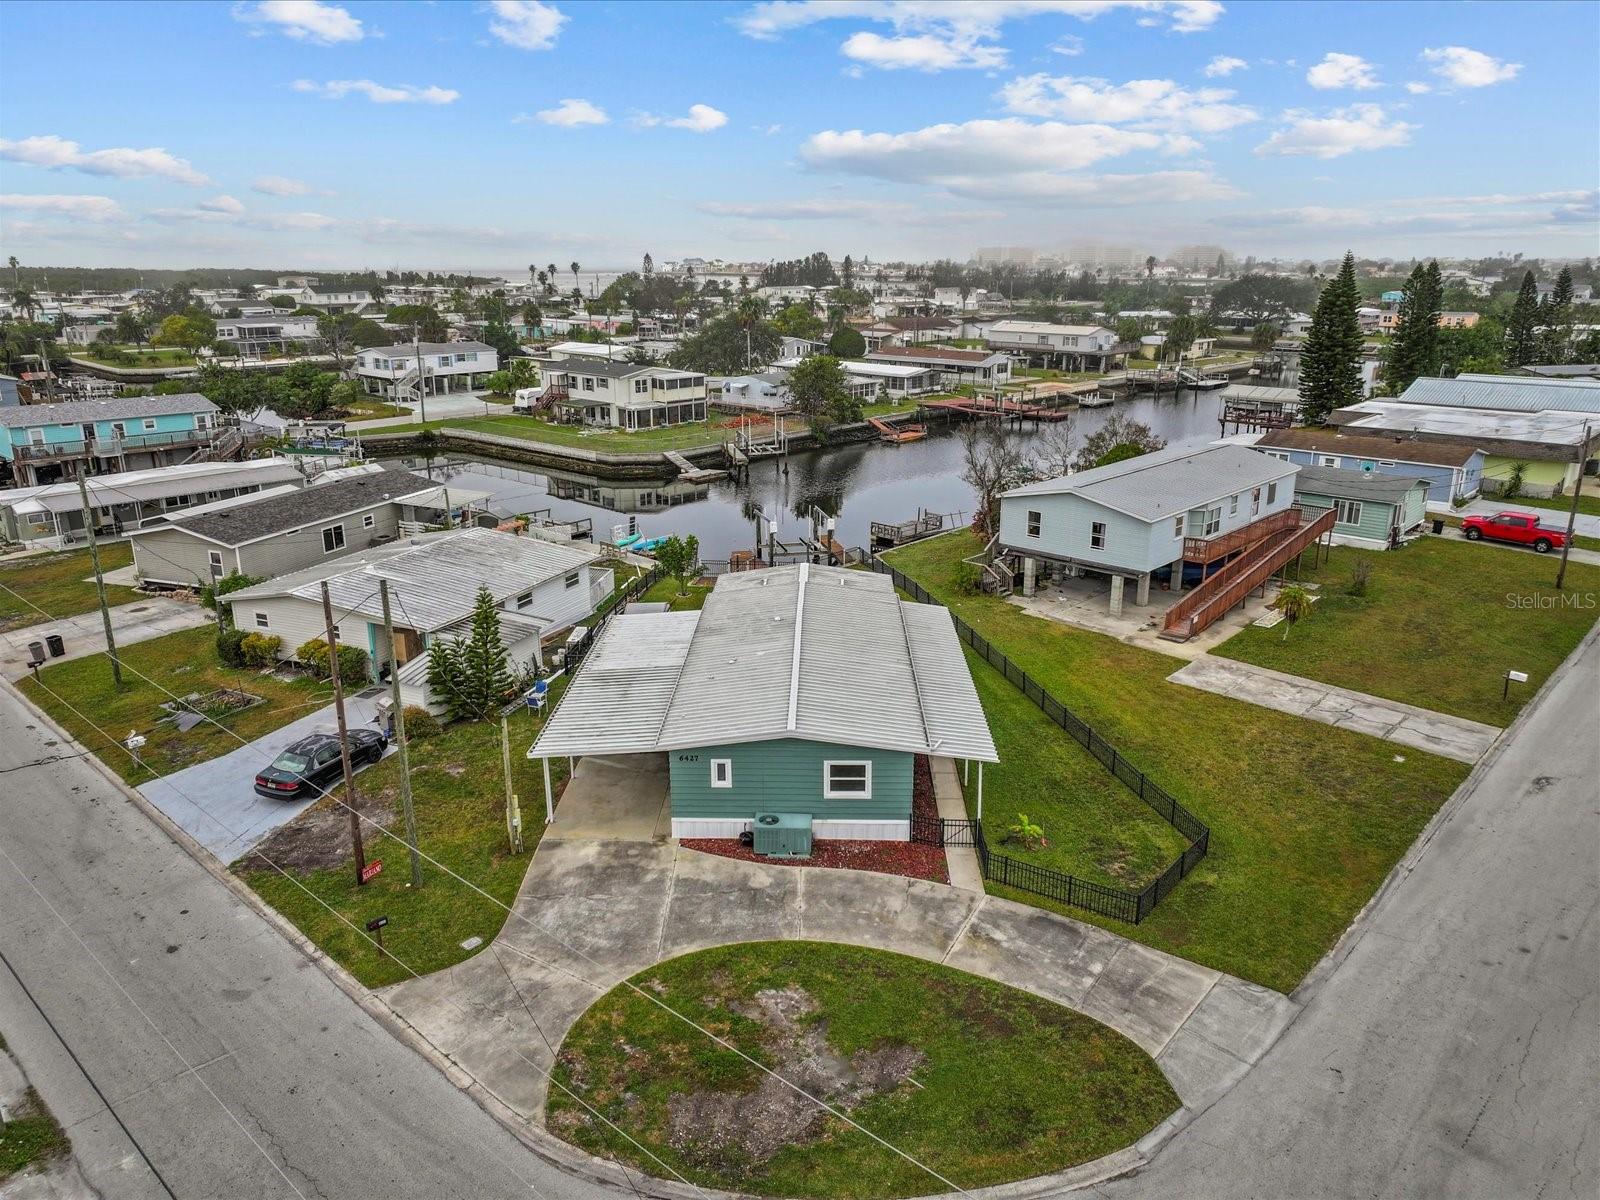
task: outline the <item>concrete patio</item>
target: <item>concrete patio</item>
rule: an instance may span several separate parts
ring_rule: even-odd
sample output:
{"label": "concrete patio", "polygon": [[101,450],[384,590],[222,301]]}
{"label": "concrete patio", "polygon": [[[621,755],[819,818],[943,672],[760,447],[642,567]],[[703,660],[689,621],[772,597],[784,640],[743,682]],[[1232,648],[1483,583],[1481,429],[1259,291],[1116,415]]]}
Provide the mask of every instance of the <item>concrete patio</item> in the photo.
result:
{"label": "concrete patio", "polygon": [[[100,612],[96,610],[88,613],[0,631],[0,673],[7,679],[16,680],[28,675],[29,643],[44,640],[46,633],[60,633],[65,641],[66,651],[64,657],[48,660],[54,663],[101,653],[107,649]],[[152,596],[110,608],[114,636],[119,646],[127,646],[175,632],[215,624],[212,615],[201,606],[164,597]]]}
{"label": "concrete patio", "polygon": [[1257,666],[1205,655],[1167,677],[1169,681],[1372,736],[1467,763],[1477,763],[1501,733],[1500,728]]}

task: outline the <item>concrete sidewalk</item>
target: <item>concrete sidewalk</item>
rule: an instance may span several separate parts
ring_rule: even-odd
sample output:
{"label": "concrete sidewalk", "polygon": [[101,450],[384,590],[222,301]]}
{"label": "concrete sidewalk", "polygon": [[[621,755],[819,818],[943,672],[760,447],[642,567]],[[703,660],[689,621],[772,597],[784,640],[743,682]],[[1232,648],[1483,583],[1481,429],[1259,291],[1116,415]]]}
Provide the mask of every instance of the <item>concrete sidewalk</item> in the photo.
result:
{"label": "concrete sidewalk", "polygon": [[[103,652],[107,649],[100,612],[96,611],[0,632],[0,675],[13,681],[28,675],[29,642],[43,641],[47,632],[61,633],[66,645],[65,656],[48,660],[55,663]],[[153,596],[111,608],[113,634],[120,648],[182,630],[215,624],[211,614],[197,604],[191,604],[164,597]]]}
{"label": "concrete sidewalk", "polygon": [[[933,757],[930,761],[935,795],[939,816],[945,820],[968,820],[964,791],[955,760],[945,757]],[[981,869],[975,847],[946,845],[945,850],[950,885],[962,890],[982,894],[984,889]]]}
{"label": "concrete sidewalk", "polygon": [[1194,660],[1168,677],[1169,681],[1358,732],[1464,762],[1475,763],[1485,754],[1501,732],[1500,728],[1249,664],[1210,656]]}
{"label": "concrete sidewalk", "polygon": [[1257,1061],[1299,1010],[1277,993],[1130,941],[1108,931],[1028,906],[940,884],[864,872],[743,862],[654,842],[548,837],[541,842],[506,927],[486,951],[448,970],[393,986],[380,993],[408,1023],[531,1124],[542,1127],[548,1070],[571,1024],[609,988],[658,962],[700,949],[744,941],[803,939],[876,947],[934,961],[1016,986],[1089,1015],[1127,1035],[1156,1059],[1191,1115],[1210,1105]]}

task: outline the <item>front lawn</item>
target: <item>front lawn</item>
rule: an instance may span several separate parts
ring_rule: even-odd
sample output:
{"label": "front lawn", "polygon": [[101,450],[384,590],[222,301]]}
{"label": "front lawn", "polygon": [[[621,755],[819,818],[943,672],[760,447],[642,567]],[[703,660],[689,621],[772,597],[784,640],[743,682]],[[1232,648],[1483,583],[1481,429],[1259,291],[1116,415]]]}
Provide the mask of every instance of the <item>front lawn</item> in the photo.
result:
{"label": "front lawn", "polygon": [[[1494,725],[1507,725],[1553,670],[1569,655],[1600,614],[1600,566],[1570,562],[1564,596],[1552,587],[1556,564],[1548,557],[1513,554],[1460,541],[1428,536],[1394,552],[1335,547],[1326,562],[1303,576],[1322,585],[1312,614],[1289,631],[1247,627],[1212,651],[1218,655]],[[1352,572],[1363,562],[1371,571],[1364,596],[1351,595]],[[1513,684],[1508,698],[1501,699],[1507,669],[1528,673],[1528,684]]]}
{"label": "front lawn", "polygon": [[[697,1185],[775,1196],[879,1199],[949,1190],[939,1178],[820,1108],[818,1098],[963,1190],[1037,1176],[1093,1160],[1133,1143],[1177,1108],[1177,1098],[1154,1062],[1129,1039],[1085,1016],[1024,992],[932,963],[882,951],[820,943],[786,942],[734,945],[690,954],[650,968],[602,997],[570,1030],[557,1061],[548,1103],[548,1127],[580,1147],[663,1178],[673,1170]],[[681,1018],[715,1034],[806,1092],[801,1095]],[[604,1124],[562,1089],[569,1089],[621,1131]]]}
{"label": "front lawn", "polygon": [[180,348],[142,347],[129,344],[114,344],[96,343],[73,353],[108,365],[130,367],[146,366],[173,367],[195,365],[196,359],[192,352]]}
{"label": "front lawn", "polygon": [[532,416],[514,415],[495,415],[487,417],[455,418],[428,423],[427,428],[463,429],[538,443],[587,449],[605,453],[631,453],[688,449],[719,445],[734,436],[732,430],[719,428],[705,422],[695,422],[631,432],[549,422]]}
{"label": "front lawn", "polygon": [[699,610],[703,607],[711,590],[711,585],[703,586],[692,580],[685,594],[679,595],[677,580],[669,576],[656,582],[637,599],[642,602],[666,603],[671,611]]}
{"label": "front lawn", "polygon": [[[1165,681],[1183,661],[1058,622],[1032,616],[1004,600],[961,592],[954,582],[956,563],[979,549],[971,532],[965,531],[907,546],[886,556],[1007,654],[1213,829],[1208,858],[1141,924],[1133,927],[1064,907],[1067,915],[1104,925],[1134,939],[1287,993],[1340,936],[1432,814],[1467,774],[1467,765],[1413,751],[1397,756],[1392,744]],[[1015,809],[1001,787],[986,787],[986,809]],[[1087,759],[1087,751],[1063,741],[1060,755]],[[1021,893],[1005,893],[1018,900],[1049,907],[1049,902]]]}
{"label": "front lawn", "polygon": [[[499,932],[545,826],[541,764],[524,757],[539,725],[531,714],[521,708],[509,719],[513,784],[521,807],[524,851],[512,855],[507,838],[502,760],[498,720],[452,724],[433,736],[410,741],[409,754],[424,885],[412,889],[399,798],[399,754],[392,754],[357,777],[358,807],[399,837],[386,836],[363,823],[366,859],[383,861],[382,872],[364,887],[355,884],[347,811],[330,798],[319,802],[234,865],[234,870],[264,899],[366,986],[378,987],[450,967],[477,952],[460,944],[476,936],[486,946]],[[390,919],[382,934],[388,955],[381,954],[364,931],[368,921],[383,915]],[[552,788],[566,779],[566,759],[552,759]],[[453,877],[428,857],[489,895],[485,896]]]}
{"label": "front lawn", "polygon": [[[28,555],[0,563],[0,630],[12,629],[93,611],[99,606],[89,550],[83,549],[45,555]],[[113,542],[99,548],[102,570],[107,573],[132,563],[131,547],[125,542]],[[107,585],[107,603],[113,606],[138,600],[140,594],[128,587]]]}
{"label": "front lawn", "polygon": [[354,421],[408,416],[412,410],[406,407],[386,402],[376,397],[367,396],[355,400],[342,406],[342,412],[346,420]]}
{"label": "front lawn", "polygon": [[[28,697],[132,785],[231,752],[247,742],[324,707],[332,701],[331,684],[300,677],[284,679],[255,670],[222,667],[215,652],[215,628],[207,625],[138,643],[122,649],[124,688],[114,687],[109,656],[98,654],[42,668],[39,679],[23,678],[17,685]],[[262,701],[240,710],[207,709],[223,727],[206,720],[181,733],[173,721],[156,722],[165,715],[159,704],[198,693],[204,696],[222,688],[240,690]],[[119,742],[131,729],[149,739],[140,752],[146,767],[137,766]]]}

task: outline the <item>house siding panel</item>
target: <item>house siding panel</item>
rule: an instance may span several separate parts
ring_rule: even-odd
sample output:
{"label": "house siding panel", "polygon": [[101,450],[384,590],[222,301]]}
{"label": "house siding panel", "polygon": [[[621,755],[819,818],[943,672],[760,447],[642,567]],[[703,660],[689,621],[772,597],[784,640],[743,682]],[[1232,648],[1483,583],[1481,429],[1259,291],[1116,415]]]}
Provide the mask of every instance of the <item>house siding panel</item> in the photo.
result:
{"label": "house siding panel", "polygon": [[1407,462],[1400,460],[1379,460],[1361,455],[1340,452],[1336,449],[1314,450],[1289,449],[1277,447],[1256,447],[1277,457],[1287,456],[1287,461],[1300,466],[1322,466],[1325,457],[1339,458],[1338,467],[1349,469],[1370,469],[1378,474],[1426,479],[1429,484],[1428,501],[1447,504],[1458,498],[1469,498],[1477,494],[1483,470],[1483,454],[1475,454],[1462,468]]}
{"label": "house siding panel", "polygon": [[[266,578],[271,578],[338,558],[369,547],[378,536],[398,536],[399,505],[385,501],[368,509],[333,520],[320,520],[309,523],[293,534],[280,534],[239,548],[245,574]],[[341,523],[345,526],[345,546],[334,553],[324,553],[321,531],[327,526]],[[372,529],[362,529],[362,517],[364,512],[373,512],[376,522]]]}
{"label": "house siding panel", "polygon": [[[784,739],[669,752],[672,818],[749,821],[757,811],[808,813],[817,821],[853,821],[904,822],[910,817],[912,794],[912,754],[905,752],[869,749],[795,739]],[[823,764],[829,760],[868,761],[872,763],[872,799],[824,799]],[[733,787],[711,788],[711,760],[730,759],[733,764]]]}
{"label": "house siding panel", "polygon": [[135,570],[144,581],[183,587],[195,587],[208,582],[211,577],[209,551],[220,551],[223,557],[223,574],[233,571],[235,561],[233,551],[175,529],[155,531],[129,539],[133,549]]}

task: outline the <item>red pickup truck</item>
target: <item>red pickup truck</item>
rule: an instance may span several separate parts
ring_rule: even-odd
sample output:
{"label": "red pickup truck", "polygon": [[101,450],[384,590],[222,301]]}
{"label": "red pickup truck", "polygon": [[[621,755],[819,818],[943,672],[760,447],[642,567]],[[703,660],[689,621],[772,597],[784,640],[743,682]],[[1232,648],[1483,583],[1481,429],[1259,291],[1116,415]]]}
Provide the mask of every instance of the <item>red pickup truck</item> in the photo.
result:
{"label": "red pickup truck", "polygon": [[1530,546],[1538,553],[1545,553],[1565,545],[1566,537],[1564,531],[1541,525],[1538,517],[1528,513],[1507,511],[1490,516],[1467,516],[1462,523],[1463,533],[1468,540],[1492,539]]}

